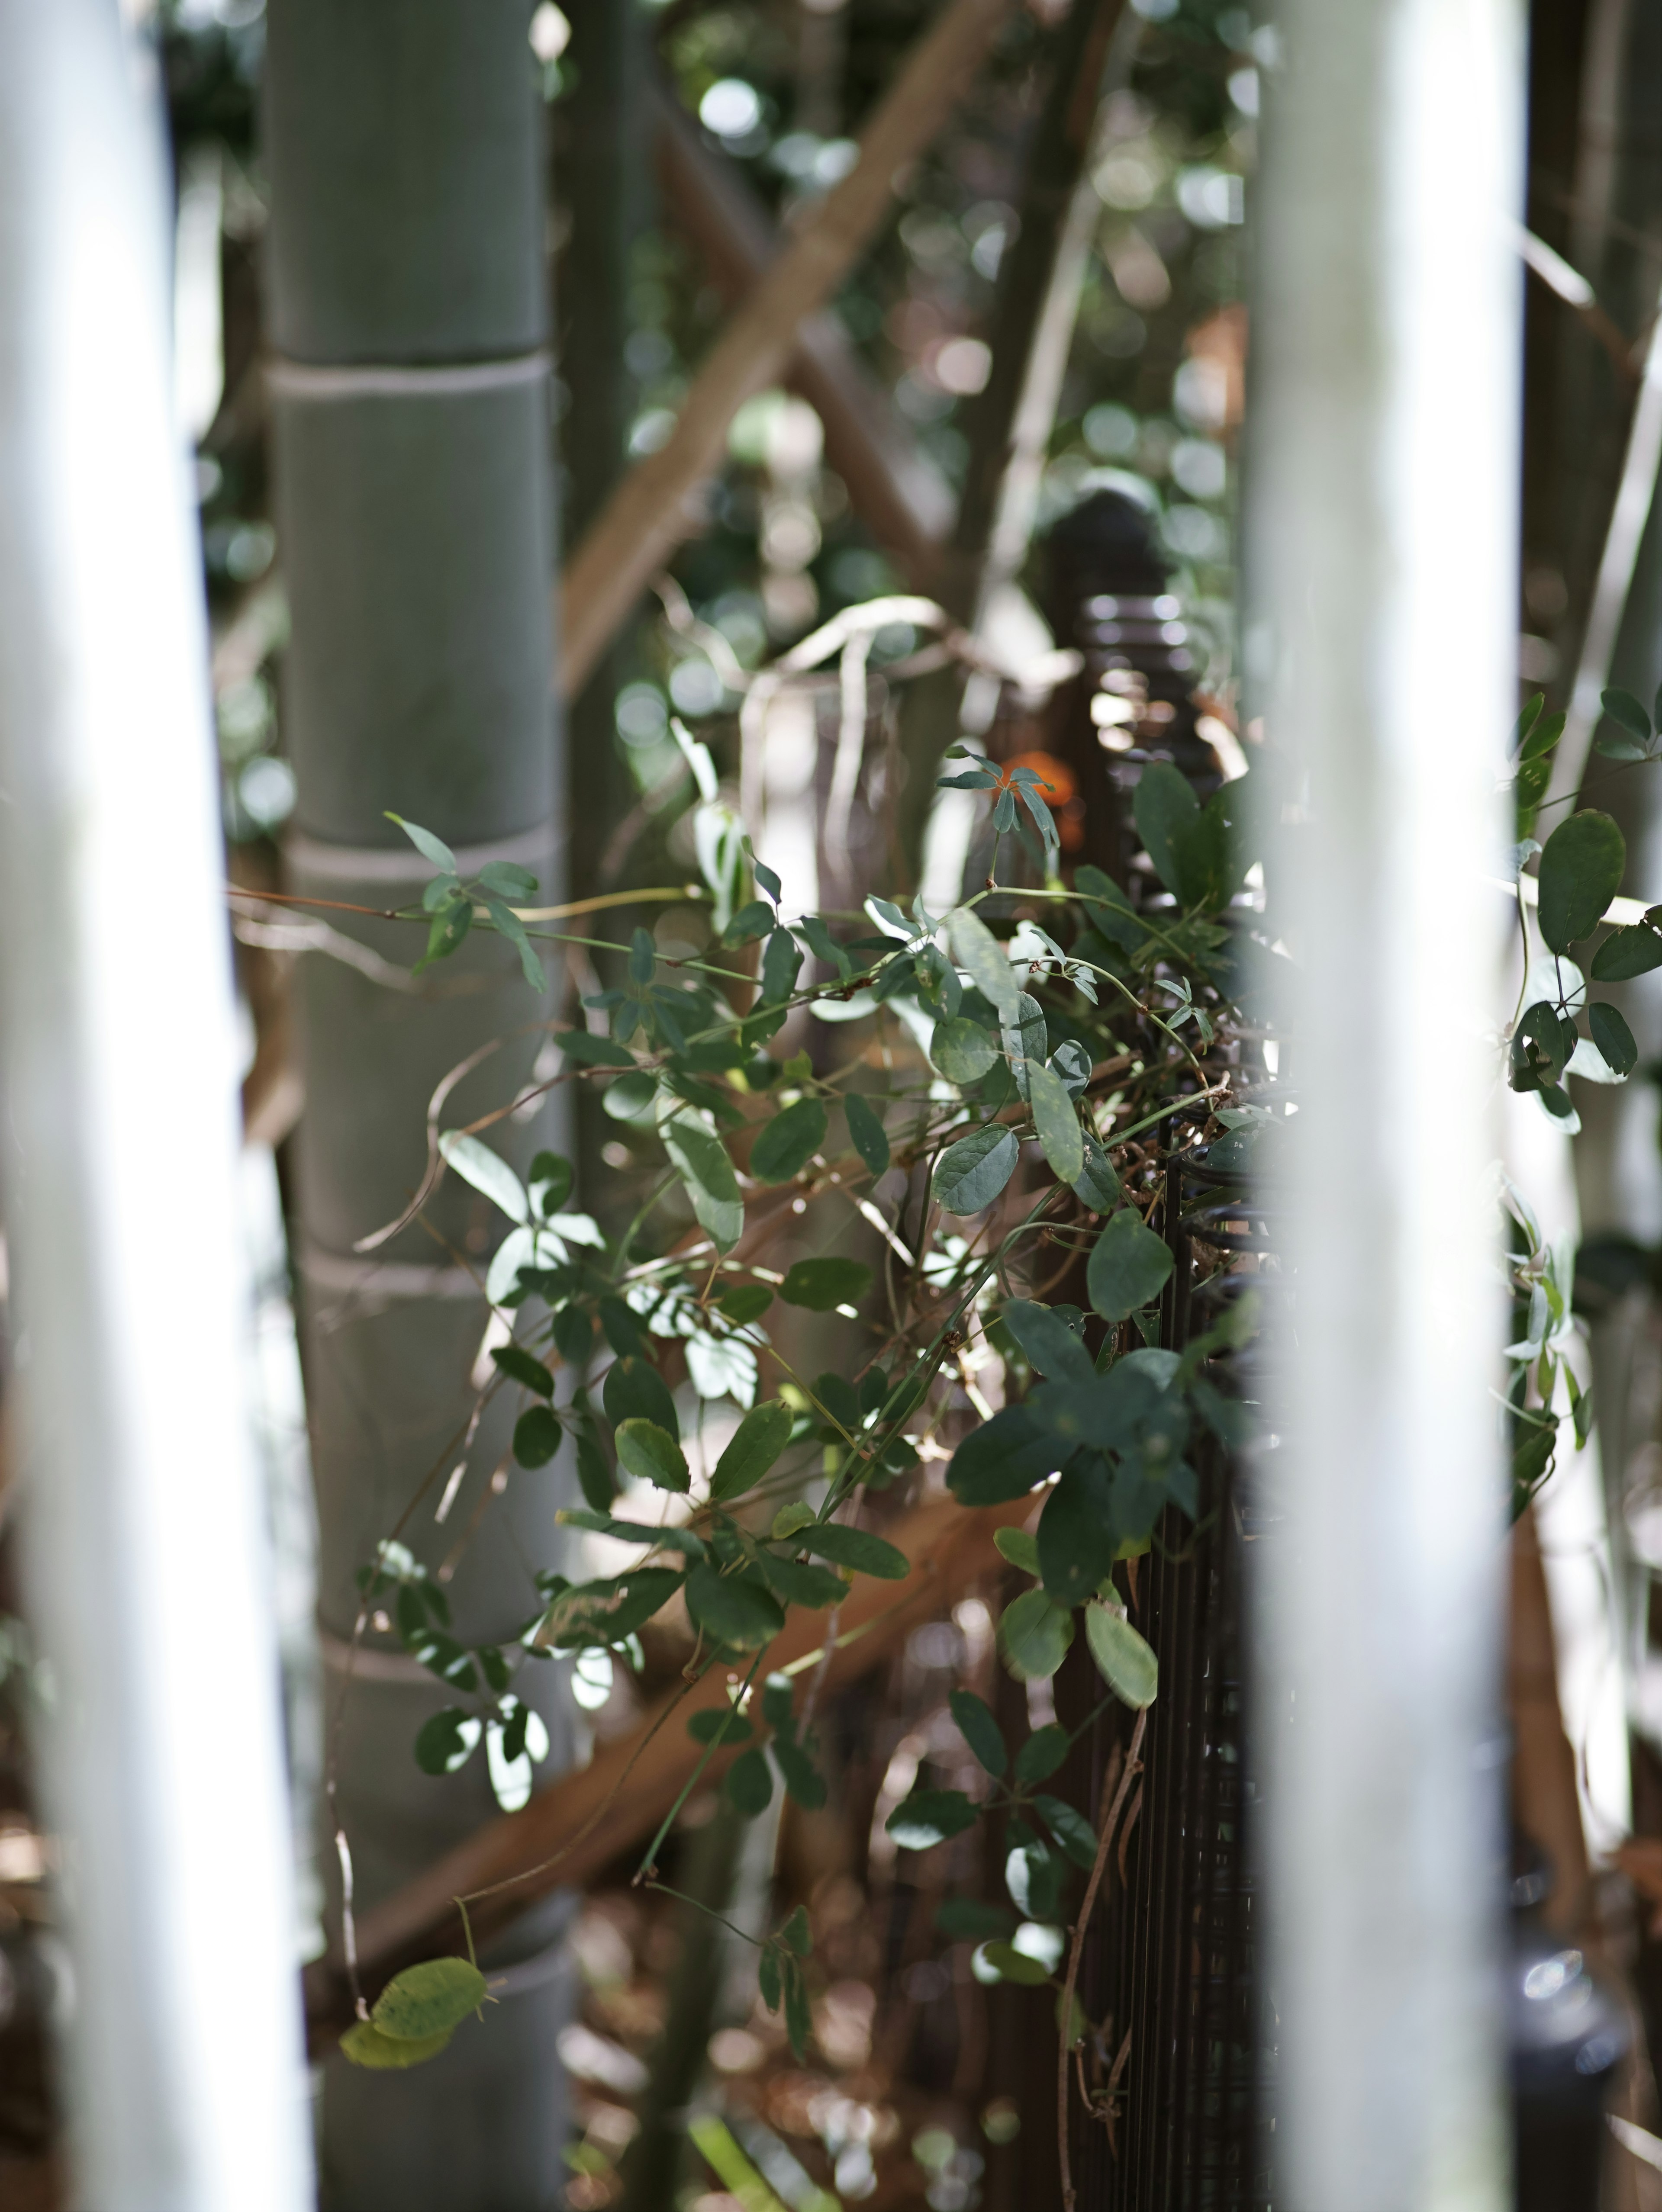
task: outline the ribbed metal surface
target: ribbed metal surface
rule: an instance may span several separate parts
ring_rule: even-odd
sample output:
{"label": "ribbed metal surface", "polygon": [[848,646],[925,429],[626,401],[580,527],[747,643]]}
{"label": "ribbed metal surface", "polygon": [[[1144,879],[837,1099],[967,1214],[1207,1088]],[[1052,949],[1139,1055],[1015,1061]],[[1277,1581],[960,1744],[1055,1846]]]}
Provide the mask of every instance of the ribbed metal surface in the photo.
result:
{"label": "ribbed metal surface", "polygon": [[[1073,2156],[1080,2205],[1092,2212],[1269,2212],[1268,2066],[1256,2005],[1257,1913],[1246,1833],[1251,1796],[1245,1760],[1242,1607],[1242,1500],[1231,1457],[1208,1438],[1192,1453],[1202,1486],[1198,1525],[1170,1512],[1139,1571],[1137,1623],[1160,1655],[1160,1692],[1148,1716],[1141,1765],[1083,1964],[1086,2010],[1104,2027],[1085,2075],[1095,2116],[1077,2107]],[[1206,1272],[1222,1253],[1269,1251],[1268,1223],[1194,1147],[1171,1158],[1164,1207],[1177,1262],[1162,1318],[1164,1343],[1178,1349],[1216,1318],[1223,1302],[1259,1279]],[[1130,1733],[1124,1715],[1101,1723],[1100,1761],[1111,1785]],[[1196,1267],[1196,1242],[1210,1248]]]}

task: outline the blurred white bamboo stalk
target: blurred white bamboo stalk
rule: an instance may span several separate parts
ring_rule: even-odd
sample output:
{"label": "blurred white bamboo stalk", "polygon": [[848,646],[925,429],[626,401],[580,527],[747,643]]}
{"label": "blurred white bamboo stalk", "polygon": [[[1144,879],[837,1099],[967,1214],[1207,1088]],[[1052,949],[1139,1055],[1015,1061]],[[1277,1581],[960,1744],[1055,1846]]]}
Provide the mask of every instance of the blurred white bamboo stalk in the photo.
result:
{"label": "blurred white bamboo stalk", "polygon": [[1251,660],[1290,773],[1273,811],[1272,926],[1296,956],[1289,1024],[1299,1111],[1289,1140],[1288,1249],[1297,1266],[1296,1319],[1282,1336],[1272,1491],[1286,1519],[1260,1547],[1261,1735],[1271,1947],[1268,2014],[1277,2045],[1276,2203],[1288,2212],[1497,2212],[1508,2201],[1498,1952],[1503,1891],[1498,1695],[1505,1485],[1494,1401],[1501,1324],[1486,1169],[1497,1147],[1488,1103],[1497,1077],[1482,1032],[1497,1019],[1500,905],[1483,884],[1503,837],[1492,763],[1513,714],[1521,271],[1509,227],[1521,203],[1523,12],[1512,0],[1292,0],[1277,21],[1282,61],[1265,125],[1254,371]]}
{"label": "blurred white bamboo stalk", "polygon": [[4,1168],[27,1468],[28,1603],[56,1686],[56,1711],[40,1743],[48,1814],[66,1839],[63,1897],[78,1985],[68,2069],[79,2204],[186,2212],[296,2212],[312,2201],[274,1638],[243,1390],[245,1282],[234,1231],[237,1075],[199,568],[172,386],[166,184],[153,63],[123,32],[116,0],[0,0],[0,865],[11,921],[0,936],[0,1036],[6,1092]]}

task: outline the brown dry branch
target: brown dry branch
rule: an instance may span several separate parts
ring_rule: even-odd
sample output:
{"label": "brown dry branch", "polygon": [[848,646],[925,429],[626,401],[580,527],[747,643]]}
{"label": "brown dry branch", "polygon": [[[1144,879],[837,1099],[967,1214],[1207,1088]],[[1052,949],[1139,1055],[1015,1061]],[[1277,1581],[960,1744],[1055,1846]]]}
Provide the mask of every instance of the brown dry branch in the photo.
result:
{"label": "brown dry branch", "polygon": [[566,696],[574,697],[641,592],[694,526],[691,497],[718,466],[732,419],[741,404],[775,378],[795,343],[801,323],[831,295],[868,245],[890,204],[896,175],[932,143],[1012,11],[1013,0],[953,0],[914,49],[867,129],[854,169],[806,216],[792,240],[726,328],[696,377],[667,443],[635,465],[577,548],[563,585],[563,656],[557,675]]}

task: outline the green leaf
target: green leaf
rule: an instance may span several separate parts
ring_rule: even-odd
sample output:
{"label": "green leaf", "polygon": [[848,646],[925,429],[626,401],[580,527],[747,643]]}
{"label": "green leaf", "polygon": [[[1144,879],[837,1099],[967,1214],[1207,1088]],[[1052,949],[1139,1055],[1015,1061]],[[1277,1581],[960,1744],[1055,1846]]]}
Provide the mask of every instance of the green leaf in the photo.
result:
{"label": "green leaf", "polygon": [[540,994],[547,988],[547,975],[523,924],[507,904],[496,898],[487,898],[484,902],[488,915],[499,933],[518,952],[524,977],[530,988]]}
{"label": "green leaf", "polygon": [[396,2040],[419,2041],[449,2033],[483,2003],[488,1990],[484,1975],[466,1959],[447,1957],[418,1963],[395,1976],[384,1988],[371,2009],[371,2021],[380,2034]]}
{"label": "green leaf", "polygon": [[1510,750],[1513,757],[1519,757],[1524,744],[1531,729],[1540,715],[1544,704],[1545,693],[1536,692],[1525,704],[1515,723]]}
{"label": "green leaf", "polygon": [[1163,884],[1187,909],[1222,905],[1233,889],[1235,874],[1226,792],[1218,793],[1202,811],[1190,786],[1178,769],[1169,763],[1154,762],[1144,768],[1135,790],[1133,809],[1136,827]]}
{"label": "green leaf", "polygon": [[1040,1574],[1036,1536],[1026,1530],[1012,1528],[1002,1528],[995,1531],[994,1540],[995,1547],[1007,1561],[1038,1579]]}
{"label": "green leaf", "polygon": [[717,1462],[710,1484],[711,1498],[724,1500],[744,1495],[764,1477],[788,1444],[794,1422],[791,1409],[776,1399],[759,1405],[745,1415]]}
{"label": "green leaf", "polygon": [[1158,1686],[1158,1661],[1154,1650],[1119,1610],[1103,1602],[1091,1602],[1086,1608],[1087,1640],[1095,1663],[1105,1681],[1123,1704],[1135,1710],[1145,1709],[1154,1702]]}
{"label": "green leaf", "polygon": [[1593,1042],[1611,1070],[1621,1076],[1629,1074],[1638,1061],[1638,1048],[1630,1029],[1617,1008],[1607,1002],[1595,1002],[1588,1007],[1588,1023]]}
{"label": "green leaf", "polygon": [[424,859],[443,873],[456,877],[460,873],[454,854],[447,845],[429,830],[409,822],[397,813],[387,811],[386,817],[398,825]]}
{"label": "green leaf", "polygon": [[752,1147],[748,1170],[757,1180],[768,1184],[780,1184],[794,1178],[824,1144],[828,1126],[825,1108],[817,1098],[803,1097],[778,1114],[760,1130]]}
{"label": "green leaf", "polygon": [[1093,1310],[1110,1322],[1119,1322],[1157,1297],[1172,1271],[1173,1257],[1165,1242],[1145,1224],[1134,1208],[1127,1207],[1111,1216],[1099,1234],[1091,1253],[1086,1279]]}
{"label": "green leaf", "polygon": [[954,1690],[948,1698],[951,1711],[973,1755],[986,1771],[996,1777],[1004,1775],[1008,1766],[1008,1754],[996,1718],[983,1700],[968,1691]]}
{"label": "green leaf", "polygon": [[468,934],[473,918],[473,902],[463,894],[448,898],[433,915],[425,950],[411,972],[417,975],[439,960],[454,953]]}
{"label": "green leaf", "polygon": [[588,1434],[581,1431],[576,1434],[576,1454],[579,1484],[587,1505],[598,1511],[607,1512],[616,1495],[612,1470],[597,1443]]}
{"label": "green leaf", "polygon": [[1005,1304],[1001,1317],[1031,1364],[1040,1374],[1061,1381],[1089,1385],[1096,1380],[1095,1366],[1087,1348],[1061,1312],[1051,1307],[1026,1299],[1012,1299]]}
{"label": "green leaf", "polygon": [[748,1742],[755,1733],[749,1721],[729,1708],[710,1709],[694,1713],[687,1722],[687,1733],[695,1741],[704,1746],[716,1741],[736,1746]]}
{"label": "green leaf", "polygon": [[659,1132],[670,1158],[686,1186],[697,1220],[721,1253],[730,1250],[744,1232],[743,1203],[733,1164],[721,1142],[693,1117],[675,1115],[663,1121]]}
{"label": "green leaf", "polygon": [[960,1897],[945,1899],[935,1908],[934,1924],[949,1940],[978,1942],[1007,1937],[1014,1926],[1016,1915],[1008,1907],[974,1898]]}
{"label": "green leaf", "polygon": [[801,1500],[796,1500],[782,1506],[775,1516],[770,1532],[772,1539],[776,1541],[783,1541],[813,1522],[816,1517],[813,1509]]}
{"label": "green leaf", "polygon": [[756,1563],[771,1588],[786,1605],[801,1605],[813,1611],[819,1611],[841,1602],[847,1594],[847,1583],[829,1570],[793,1558],[783,1557],[764,1547],[758,1550]]}
{"label": "green leaf", "polygon": [[849,1093],[843,1102],[849,1139],[862,1162],[874,1180],[881,1177],[890,1166],[891,1149],[882,1121],[875,1108],[860,1093]]}
{"label": "green leaf", "polygon": [[947,1079],[961,1086],[975,1083],[988,1073],[1000,1058],[998,1048],[986,1030],[966,1016],[959,1015],[935,1025],[928,1050],[934,1065]]}
{"label": "green leaf", "polygon": [[451,1169],[493,1202],[515,1223],[525,1224],[530,1218],[529,1200],[517,1175],[500,1156],[477,1139],[460,1131],[445,1132],[439,1139],[439,1152]]}
{"label": "green leaf", "polygon": [[964,1440],[954,1455],[948,1471],[948,1486],[965,1506],[977,1506],[1001,1503],[1024,1496],[1057,1467],[1069,1448],[1040,1426],[1024,1407],[1005,1408]]}
{"label": "green leaf", "polygon": [[1520,761],[1525,763],[1543,761],[1553,750],[1562,734],[1567,716],[1561,711],[1543,717],[1535,726],[1519,750]]}
{"label": "green leaf", "polygon": [[947,918],[947,938],[956,963],[1001,1015],[1014,1015],[1020,992],[1004,949],[977,915],[968,908],[958,908]]}
{"label": "green leaf", "polygon": [[1625,844],[1621,831],[1610,817],[1591,809],[1573,814],[1548,839],[1539,862],[1538,926],[1543,943],[1553,951],[1563,953],[1574,940],[1590,935],[1618,892],[1625,867]]}
{"label": "green leaf", "polygon": [[1599,945],[1590,965],[1593,980],[1610,982],[1629,980],[1662,966],[1662,935],[1647,915],[1641,923],[1616,928]]}
{"label": "green leaf", "polygon": [[1093,1212],[1105,1215],[1117,1204],[1121,1193],[1120,1180],[1099,1140],[1089,1131],[1083,1133],[1084,1164],[1081,1174],[1073,1180],[1072,1188],[1084,1204]]}
{"label": "green leaf", "polygon": [[771,1752],[791,1798],[807,1810],[817,1811],[824,1808],[828,1797],[828,1785],[807,1753],[790,1731],[782,1729],[775,1736]]}
{"label": "green leaf", "polygon": [[999,1622],[998,1642],[1010,1672],[1019,1680],[1043,1679],[1055,1674],[1073,1640],[1074,1629],[1071,1613],[1054,1603],[1042,1588],[1024,1592],[1005,1608]]}
{"label": "green leaf", "polygon": [[1033,1805],[1067,1856],[1078,1866],[1088,1872],[1093,1868],[1099,1840],[1088,1821],[1076,1809],[1052,1796],[1039,1794],[1032,1799]]}
{"label": "green leaf", "polygon": [[466,1762],[482,1738],[482,1722],[457,1708],[446,1708],[431,1716],[421,1727],[415,1739],[414,1753],[417,1765],[424,1773],[441,1777],[457,1771]]}
{"label": "green leaf", "polygon": [[883,1539],[864,1530],[834,1522],[816,1522],[802,1530],[796,1540],[801,1547],[840,1565],[878,1578],[901,1580],[911,1571],[906,1554]]}
{"label": "green leaf", "polygon": [[1001,1979],[1025,1986],[1041,1986],[1050,1980],[1049,1970],[1041,1961],[1017,1950],[1008,1941],[994,1940],[982,1947],[981,1957]]}
{"label": "green leaf", "polygon": [[488,863],[479,870],[477,879],[484,889],[503,899],[525,902],[537,892],[539,879],[533,872],[520,865],[508,862],[495,861]]}
{"label": "green leaf", "polygon": [[1014,1173],[1019,1156],[1019,1145],[1013,1133],[997,1123],[988,1123],[947,1149],[937,1164],[932,1182],[932,1195],[947,1212],[967,1215],[981,1211],[996,1200]]}
{"label": "green leaf", "polygon": [[799,1958],[805,1958],[811,1954],[813,1945],[811,1928],[806,1907],[799,1904],[776,1932],[776,1937]]}
{"label": "green leaf", "polygon": [[789,1268],[779,1290],[779,1296],[788,1304],[818,1312],[828,1312],[843,1304],[854,1305],[867,1294],[872,1282],[872,1270],[867,1264],[849,1259],[834,1256],[796,1261]]}
{"label": "green leaf", "polygon": [[1008,1058],[1017,1093],[1023,1100],[1029,1099],[1031,1071],[1044,1064],[1049,1052],[1049,1038],[1044,1012],[1038,1002],[1025,992],[1018,994],[1014,1012],[1001,1021],[1000,1042]]}
{"label": "green leaf", "polygon": [[738,1285],[722,1293],[715,1300],[722,1315],[736,1327],[747,1327],[759,1318],[773,1302],[774,1291],[769,1285],[755,1282]]}
{"label": "green leaf", "polygon": [[490,1355],[494,1364],[503,1375],[545,1398],[551,1399],[555,1387],[553,1376],[546,1366],[522,1347],[514,1343],[492,1347]]}
{"label": "green leaf", "polygon": [[448,2045],[454,2032],[450,2030],[421,2039],[399,2039],[387,2036],[368,2021],[355,2021],[342,2035],[339,2046],[342,2054],[353,2064],[375,2070],[399,2070],[417,2065],[437,2055]]}
{"label": "green leaf", "polygon": [[758,1005],[764,1007],[782,1004],[792,997],[804,956],[789,931],[776,927],[765,941],[761,966],[761,982]]}
{"label": "green leaf", "polygon": [[1120,1534],[1109,1514],[1106,1472],[1102,1460],[1087,1453],[1065,1468],[1044,1504],[1038,1528],[1038,1551],[1045,1591],[1058,1603],[1069,1608],[1085,1601],[1111,1571],[1117,1553]]}
{"label": "green leaf", "polygon": [[607,1036],[575,1030],[555,1033],[552,1042],[567,1058],[586,1065],[636,1069],[635,1056],[626,1046]]}
{"label": "green leaf", "polygon": [[542,1150],[534,1155],[527,1176],[527,1188],[535,1194],[535,1206],[544,1217],[557,1213],[564,1205],[572,1190],[575,1174],[569,1160],[549,1150]]}
{"label": "green leaf", "polygon": [[636,1417],[624,1420],[617,1429],[616,1438],[619,1463],[631,1474],[648,1481],[663,1490],[684,1493],[690,1490],[690,1469],[678,1443],[666,1430],[651,1420]]}
{"label": "green leaf", "polygon": [[[725,1785],[727,1795],[737,1811],[746,1819],[755,1818],[767,1808],[773,1793],[772,1771],[763,1751],[752,1748],[743,1752],[728,1771]],[[770,2009],[777,2004],[776,1996],[771,2002]]]}
{"label": "green leaf", "polygon": [[1049,1066],[1037,1066],[1028,1068],[1029,1095],[1037,1133],[1049,1164],[1060,1181],[1072,1184],[1083,1171],[1085,1158],[1081,1124],[1070,1095],[1059,1076]]}
{"label": "green leaf", "polygon": [[693,1620],[716,1643],[732,1650],[752,1650],[769,1644],[784,1626],[784,1614],[778,1603],[759,1582],[735,1576],[723,1576],[707,1564],[692,1570],[686,1581],[686,1603]]}
{"label": "green leaf", "polygon": [[947,1790],[915,1790],[888,1818],[885,1826],[901,1849],[924,1850],[969,1828],[977,1818],[978,1808],[963,1792]]}
{"label": "green leaf", "polygon": [[[778,1954],[770,1946],[764,1946],[758,1962],[758,1991],[768,2012],[777,2012],[782,1994],[782,1979]],[[771,1782],[770,1778],[768,1795],[771,1795]]]}
{"label": "green leaf", "polygon": [[649,1566],[633,1569],[618,1577],[601,1579],[561,1591],[551,1602],[536,1633],[539,1646],[597,1642],[610,1644],[621,1642],[665,1606],[684,1579],[678,1570]]}
{"label": "green leaf", "polygon": [[1604,690],[1601,695],[1602,710],[1643,744],[1648,741],[1652,732],[1650,719],[1641,702],[1625,690],[1612,688]]}
{"label": "green leaf", "polygon": [[606,1374],[603,1389],[603,1401],[607,1419],[615,1426],[631,1419],[643,1419],[656,1425],[679,1443],[680,1431],[673,1396],[659,1371],[644,1358],[628,1357],[617,1360]]}
{"label": "green leaf", "polygon": [[519,1417],[513,1433],[514,1458],[523,1467],[534,1469],[548,1463],[559,1450],[563,1434],[561,1425],[547,1406],[533,1407]]}
{"label": "green leaf", "polygon": [[1014,1778],[1018,1784],[1026,1784],[1049,1778],[1064,1762],[1071,1745],[1068,1729],[1054,1722],[1035,1730],[1020,1749],[1014,1765]]}
{"label": "green leaf", "polygon": [[722,943],[735,946],[755,941],[766,934],[774,927],[774,915],[770,907],[760,901],[752,901],[745,905],[736,913],[721,934]]}

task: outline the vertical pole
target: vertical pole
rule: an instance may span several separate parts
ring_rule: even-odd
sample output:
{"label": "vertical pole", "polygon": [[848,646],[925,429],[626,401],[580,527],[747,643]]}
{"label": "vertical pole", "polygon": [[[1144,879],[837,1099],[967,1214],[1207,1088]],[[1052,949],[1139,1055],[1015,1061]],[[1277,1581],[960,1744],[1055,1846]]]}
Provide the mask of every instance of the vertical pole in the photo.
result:
{"label": "vertical pole", "polygon": [[1501,907],[1490,884],[1503,834],[1493,786],[1513,708],[1520,297],[1504,224],[1521,206],[1522,14],[1513,0],[1294,0],[1278,21],[1282,58],[1267,128],[1256,307],[1251,663],[1266,685],[1269,732],[1291,769],[1272,814],[1271,932],[1293,951],[1288,1029],[1299,1111],[1287,1143],[1296,1317],[1284,1333],[1275,1497],[1287,1518],[1261,1550],[1272,2033],[1279,2045],[1275,2202],[1291,2212],[1497,2212],[1507,2197],[1497,1960],[1503,1850],[1496,1753],[1505,1494],[1494,1401],[1501,1337],[1488,1168]]}
{"label": "vertical pole", "polygon": [[[295,891],[379,908],[412,902],[429,873],[385,811],[435,831],[470,874],[493,859],[532,868],[550,902],[564,887],[548,617],[551,550],[540,108],[523,0],[274,0],[269,14],[266,143],[273,197],[269,270],[278,514],[292,613],[283,708],[299,794],[287,860]],[[416,995],[391,993],[337,962],[307,963],[296,1016],[307,1094],[298,1150],[304,1355],[320,1512],[320,1614],[338,1797],[360,1911],[389,1893],[496,1812],[483,1754],[442,1780],[417,1770],[411,1746],[420,1723],[456,1697],[373,1625],[349,1671],[359,1571],[423,1486],[401,1540],[447,1590],[456,1638],[468,1647],[512,1639],[539,1601],[531,1573],[557,1560],[554,1484],[513,1470],[508,1393],[466,1436],[487,1312],[480,1280],[505,1219],[451,1176],[414,1228],[364,1254],[358,1241],[400,1214],[423,1174],[426,1103],[447,1071],[493,1040],[504,1040],[447,1097],[441,1126],[459,1127],[512,1101],[533,1069],[549,1001],[527,988],[506,945],[472,940]],[[570,2000],[559,1939],[569,1903],[555,1895],[530,1911],[481,1963],[509,1970],[489,2016],[418,2072],[390,2076],[330,2062],[323,2092],[323,2200],[345,2212],[382,2203],[434,2212],[552,2202],[563,2178],[563,2101],[553,2041]],[[524,1666],[513,1685],[549,1725],[557,1771],[570,1739],[553,1668]],[[536,1108],[484,1136],[520,1166],[551,1132]],[[421,943],[407,928],[368,923],[364,940],[407,968]]]}
{"label": "vertical pole", "polygon": [[11,923],[0,935],[0,1059],[6,1090],[1,1163],[15,1291],[27,1474],[28,1604],[57,1690],[39,1748],[49,1808],[65,1843],[64,1897],[79,1991],[68,2053],[77,2204],[174,2212],[298,2212],[311,2198],[277,1691],[259,1506],[241,1389],[244,1286],[235,1233],[236,1067],[198,554],[172,401],[165,169],[151,65],[124,40],[115,0],[4,0],[0,16],[0,861]]}

